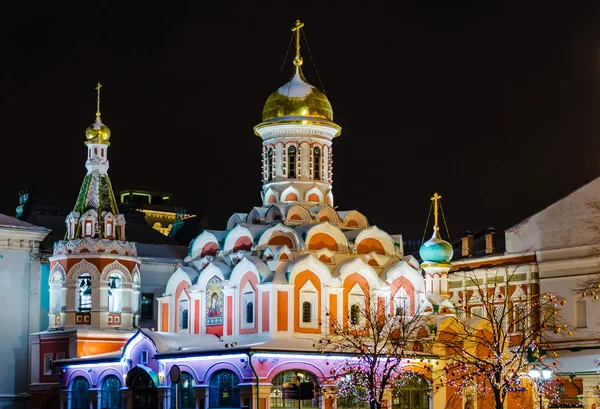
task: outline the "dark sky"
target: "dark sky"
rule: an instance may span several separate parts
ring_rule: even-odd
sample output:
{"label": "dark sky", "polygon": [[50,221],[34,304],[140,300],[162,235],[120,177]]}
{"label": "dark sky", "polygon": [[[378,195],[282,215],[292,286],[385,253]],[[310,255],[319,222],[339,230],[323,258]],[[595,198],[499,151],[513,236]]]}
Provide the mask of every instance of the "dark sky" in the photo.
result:
{"label": "dark sky", "polygon": [[343,127],[342,135],[334,140],[334,195],[340,210],[357,209],[365,213],[371,223],[406,238],[421,238],[432,192],[440,192],[452,239],[458,238],[465,229],[477,230],[491,225],[504,230],[599,175],[600,53],[600,9],[591,2],[402,2],[393,8],[372,0],[354,8],[321,2],[233,3],[218,1],[136,3],[108,2],[76,2],[67,7],[57,2],[3,2],[0,11],[0,105],[2,190],[0,212],[14,215],[18,189],[74,200],[85,172],[85,128],[94,121],[96,81],[102,82],[102,119],[112,130],[109,171],[115,189],[136,185],[161,188],[174,194],[184,203],[203,206],[212,228],[222,229],[231,212],[246,212],[260,203],[260,138],[252,134],[268,95],[290,77],[293,48],[280,72],[295,19],[303,20],[313,61],[304,44],[305,73],[310,82],[320,87],[313,62],[334,110],[334,120]]}

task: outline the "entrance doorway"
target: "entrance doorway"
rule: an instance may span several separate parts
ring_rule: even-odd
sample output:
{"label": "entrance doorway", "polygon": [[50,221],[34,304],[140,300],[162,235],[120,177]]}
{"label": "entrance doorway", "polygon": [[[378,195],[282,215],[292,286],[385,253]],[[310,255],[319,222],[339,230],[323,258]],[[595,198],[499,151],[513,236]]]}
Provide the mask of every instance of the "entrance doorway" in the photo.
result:
{"label": "entrance doorway", "polygon": [[128,379],[132,379],[131,383],[129,387],[132,391],[133,409],[158,409],[158,401],[156,385],[151,376],[144,370],[137,367],[132,369],[128,375]]}

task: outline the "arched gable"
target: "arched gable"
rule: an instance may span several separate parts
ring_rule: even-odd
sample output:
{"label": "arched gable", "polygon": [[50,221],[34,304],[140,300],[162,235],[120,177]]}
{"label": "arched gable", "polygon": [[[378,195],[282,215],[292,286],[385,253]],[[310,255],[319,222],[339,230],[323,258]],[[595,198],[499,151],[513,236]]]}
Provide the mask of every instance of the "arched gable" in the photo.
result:
{"label": "arched gable", "polygon": [[50,273],[48,281],[49,285],[50,284],[54,281],[57,276],[60,277],[60,278],[62,282],[66,282],[67,275],[62,265],[61,264],[57,262]]}
{"label": "arched gable", "polygon": [[127,268],[122,264],[118,262],[120,261],[115,260],[104,268],[101,274],[101,281],[107,281],[110,274],[115,271],[119,272],[122,277],[123,282],[131,282],[131,278],[132,278],[131,274]]}
{"label": "arched gable", "polygon": [[181,268],[178,268],[170,277],[167,283],[165,293],[172,296],[176,297],[177,288],[181,285],[179,284],[183,282],[187,283],[187,287],[192,285],[192,282],[188,274],[184,272]]}
{"label": "arched gable", "polygon": [[305,192],[304,201],[318,203],[323,203],[324,201],[324,196],[322,192],[316,187],[313,187]]}
{"label": "arched gable", "polygon": [[81,261],[72,266],[69,270],[67,274],[67,280],[71,280],[77,277],[83,273],[89,273],[92,277],[92,279],[96,280],[100,280],[100,273],[95,265],[88,262],[83,258]]}
{"label": "arched gable", "polygon": [[205,289],[209,281],[215,276],[222,280],[229,279],[224,275],[222,270],[212,263],[209,263],[205,268],[199,276],[195,284],[196,284],[197,288],[201,289]]}
{"label": "arched gable", "polygon": [[144,344],[148,344],[153,348],[152,354],[147,354],[150,356],[157,352],[157,348],[152,339],[148,337],[140,330],[133,336],[129,339],[123,348],[122,357],[122,362],[133,361],[134,352],[137,347]]}
{"label": "arched gable", "polygon": [[283,219],[283,215],[280,208],[279,207],[275,205],[271,205],[268,209],[265,216],[265,223],[269,223]]}
{"label": "arched gable", "polygon": [[346,280],[350,280],[353,278],[353,274],[356,273],[365,279],[368,285],[370,290],[379,289],[382,285],[382,283],[373,267],[364,262],[361,258],[355,257],[340,267],[339,273],[339,277],[345,287],[346,285]]}
{"label": "arched gable", "polygon": [[295,205],[288,210],[286,220],[295,222],[308,223],[312,222],[312,216],[309,210],[303,206],[299,205]]}
{"label": "arched gable", "polygon": [[246,220],[247,214],[233,213],[235,214],[231,215],[227,222],[226,227],[227,225],[227,230],[231,230],[238,225],[242,223]]}
{"label": "arched gable", "polygon": [[255,274],[258,281],[260,283],[262,279],[261,274],[257,266],[251,261],[248,258],[244,257],[236,264],[231,273],[230,280],[231,285],[239,284],[242,278],[247,272],[251,272]]}
{"label": "arched gable", "polygon": [[337,225],[341,222],[340,221],[339,217],[336,211],[330,206],[325,206],[319,211],[317,215],[317,219],[322,222],[326,221],[333,225]]}
{"label": "arched gable", "polygon": [[302,196],[299,191],[295,187],[291,186],[289,186],[280,194],[281,202],[295,202],[299,201]]}
{"label": "arched gable", "polygon": [[361,213],[355,210],[344,212],[343,220],[348,227],[354,227],[367,228],[369,225],[366,217]]}
{"label": "arched gable", "polygon": [[305,241],[309,250],[317,250],[325,248],[341,253],[348,253],[348,244],[347,239],[341,230],[327,222],[320,223],[312,227],[307,233]]}
{"label": "arched gable", "polygon": [[388,283],[394,282],[398,277],[404,277],[411,282],[415,290],[420,293],[424,293],[425,289],[424,279],[420,272],[414,269],[407,261],[403,260],[399,260],[390,266],[387,270],[385,274],[385,278]]}
{"label": "arched gable", "polygon": [[265,231],[260,238],[257,247],[259,249],[263,249],[269,245],[287,245],[290,249],[297,250],[302,249],[301,242],[295,230],[280,223]]}
{"label": "arched gable", "polygon": [[241,250],[250,250],[253,244],[253,240],[251,232],[245,227],[241,225],[237,225],[235,228],[228,232],[223,248],[226,253],[235,252]]}
{"label": "arched gable", "polygon": [[297,275],[303,271],[308,270],[316,274],[322,283],[327,283],[333,278],[330,271],[325,264],[318,260],[311,254],[310,254],[298,259],[290,265],[288,272],[289,272],[289,282],[292,283],[294,282]]}
{"label": "arched gable", "polygon": [[354,245],[358,254],[367,254],[373,252],[382,255],[393,256],[396,252],[394,242],[392,238],[387,233],[376,226],[372,226],[361,231],[357,236],[354,242]]}
{"label": "arched gable", "polygon": [[265,194],[265,201],[264,199],[263,203],[275,203],[279,202],[279,197],[277,193],[274,189],[270,188],[269,188]]}
{"label": "arched gable", "polygon": [[199,257],[203,257],[207,255],[215,255],[220,250],[219,241],[215,235],[209,231],[205,230],[192,242],[190,253],[190,257],[192,260]]}

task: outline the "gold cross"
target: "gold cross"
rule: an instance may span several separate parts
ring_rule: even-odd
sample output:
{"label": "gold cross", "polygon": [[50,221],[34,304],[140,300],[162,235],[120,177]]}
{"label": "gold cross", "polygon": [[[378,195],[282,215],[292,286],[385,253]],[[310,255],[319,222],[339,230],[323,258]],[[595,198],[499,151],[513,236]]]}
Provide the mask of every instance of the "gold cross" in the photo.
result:
{"label": "gold cross", "polygon": [[100,82],[99,81],[97,85],[95,88],[97,91],[97,109],[96,116],[99,117],[100,117],[100,90],[102,86]]}
{"label": "gold cross", "polygon": [[431,199],[434,203],[434,228],[437,232],[439,230],[438,221],[438,203],[442,196],[437,194],[437,192],[436,191]]}
{"label": "gold cross", "polygon": [[294,59],[294,64],[297,65],[301,65],[303,61],[302,57],[300,55],[300,30],[303,26],[304,28],[304,23],[301,23],[300,20],[296,20],[295,26],[292,28],[292,32],[296,32],[296,56]]}

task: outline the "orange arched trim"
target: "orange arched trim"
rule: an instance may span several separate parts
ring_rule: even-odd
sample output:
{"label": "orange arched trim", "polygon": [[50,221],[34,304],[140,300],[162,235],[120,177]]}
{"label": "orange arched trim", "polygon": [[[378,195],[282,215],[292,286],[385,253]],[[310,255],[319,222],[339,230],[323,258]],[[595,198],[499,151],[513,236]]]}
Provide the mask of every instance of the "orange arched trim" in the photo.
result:
{"label": "orange arched trim", "polygon": [[373,238],[365,238],[358,243],[357,250],[357,254],[368,254],[374,252],[381,255],[385,255],[386,253],[382,243],[378,240]]}
{"label": "orange arched trim", "polygon": [[315,233],[310,239],[308,246],[309,250],[319,250],[325,248],[335,252],[339,251],[338,244],[333,237],[325,233]]}

